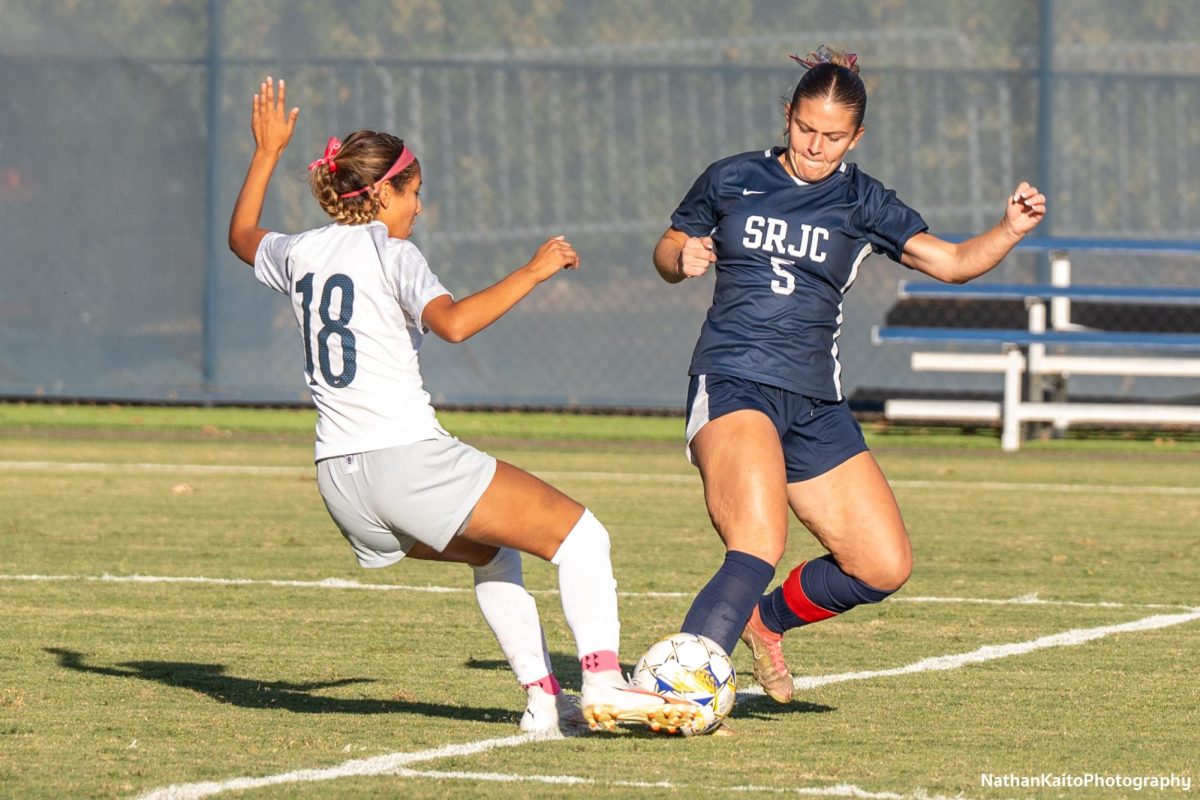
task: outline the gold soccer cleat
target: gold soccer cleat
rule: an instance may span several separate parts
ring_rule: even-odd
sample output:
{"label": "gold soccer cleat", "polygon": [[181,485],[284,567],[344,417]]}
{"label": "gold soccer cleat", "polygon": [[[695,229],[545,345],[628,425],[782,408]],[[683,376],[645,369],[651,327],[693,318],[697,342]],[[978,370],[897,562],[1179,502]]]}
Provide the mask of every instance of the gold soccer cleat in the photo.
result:
{"label": "gold soccer cleat", "polygon": [[740,637],[751,651],[753,662],[753,674],[766,693],[777,702],[785,704],[792,701],[794,694],[794,683],[783,654],[781,644],[783,635],[774,632],[763,625],[757,605]]}
{"label": "gold soccer cleat", "polygon": [[690,701],[677,700],[630,686],[623,682],[619,684],[585,682],[583,689],[583,710],[584,716],[592,730],[615,730],[617,723],[631,723],[643,725],[656,732],[677,733],[680,729],[703,721],[703,709]]}

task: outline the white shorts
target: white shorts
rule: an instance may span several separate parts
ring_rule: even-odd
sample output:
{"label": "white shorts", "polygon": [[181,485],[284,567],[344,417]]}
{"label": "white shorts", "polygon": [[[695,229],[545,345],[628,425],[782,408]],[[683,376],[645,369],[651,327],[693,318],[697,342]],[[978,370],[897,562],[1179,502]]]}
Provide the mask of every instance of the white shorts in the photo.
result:
{"label": "white shorts", "polygon": [[389,566],[403,558],[417,541],[441,552],[456,535],[466,528],[475,505],[490,484],[496,469],[496,459],[447,434],[443,437],[363,453],[323,459],[317,463],[319,491],[330,514],[353,549],[360,566],[370,568]]}

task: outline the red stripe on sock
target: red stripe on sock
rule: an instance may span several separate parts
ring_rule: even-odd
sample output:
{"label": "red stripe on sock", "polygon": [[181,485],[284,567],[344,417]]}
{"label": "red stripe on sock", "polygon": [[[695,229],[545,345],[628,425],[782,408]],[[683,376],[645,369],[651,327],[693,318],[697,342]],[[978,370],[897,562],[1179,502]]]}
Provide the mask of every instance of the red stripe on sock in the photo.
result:
{"label": "red stripe on sock", "polygon": [[807,562],[803,562],[791,572],[782,585],[784,599],[789,608],[801,619],[807,623],[817,622],[837,615],[837,613],[824,608],[812,602],[804,592],[800,578],[801,571]]}
{"label": "red stripe on sock", "polygon": [[616,670],[619,671],[620,669],[617,653],[613,651],[597,651],[584,655],[581,659],[581,666],[584,671],[593,672]]}
{"label": "red stripe on sock", "polygon": [[544,690],[547,694],[556,695],[561,692],[561,687],[554,674],[550,674],[536,681],[521,685],[526,690],[533,686],[538,686]]}

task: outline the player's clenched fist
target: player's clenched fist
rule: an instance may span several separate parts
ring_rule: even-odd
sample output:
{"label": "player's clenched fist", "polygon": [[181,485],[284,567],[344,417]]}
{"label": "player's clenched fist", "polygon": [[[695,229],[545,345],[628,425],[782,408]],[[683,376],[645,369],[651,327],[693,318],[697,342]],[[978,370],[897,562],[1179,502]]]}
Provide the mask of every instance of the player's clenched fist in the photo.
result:
{"label": "player's clenched fist", "polygon": [[1028,182],[1022,181],[1016,189],[1006,207],[1005,221],[1010,231],[1019,236],[1023,236],[1039,224],[1046,214],[1046,196]]}
{"label": "player's clenched fist", "polygon": [[710,264],[716,261],[712,237],[706,236],[704,237],[688,237],[680,251],[678,264],[680,273],[685,278],[697,277],[706,274]]}
{"label": "player's clenched fist", "polygon": [[545,280],[564,268],[573,269],[578,268],[579,264],[578,256],[572,245],[561,235],[549,239],[541,245],[529,263],[530,267],[539,280]]}

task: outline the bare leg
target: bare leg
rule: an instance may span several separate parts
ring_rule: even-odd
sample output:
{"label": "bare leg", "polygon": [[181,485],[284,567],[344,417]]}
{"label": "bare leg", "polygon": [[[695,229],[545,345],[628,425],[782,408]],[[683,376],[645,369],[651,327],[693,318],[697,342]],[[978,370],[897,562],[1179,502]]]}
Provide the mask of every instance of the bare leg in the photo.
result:
{"label": "bare leg", "polygon": [[774,576],[774,569],[786,546],[787,526],[786,477],[782,448],[776,429],[767,416],[756,410],[739,410],[708,422],[694,437],[691,444],[704,481],[706,503],[712,521],[728,550],[719,569],[697,594],[680,629],[711,638],[729,653],[733,650],[758,601]]}
{"label": "bare leg", "polygon": [[581,659],[597,652],[609,654],[604,657],[607,666],[615,669],[619,642],[616,585],[612,575],[608,532],[584,507],[545,482],[509,464],[498,462],[494,478],[475,508],[470,523],[460,537],[475,543],[513,548],[550,560],[558,567],[561,602]]}
{"label": "bare leg", "polygon": [[498,462],[495,477],[475,508],[470,523],[460,537],[475,543],[518,549],[551,561],[558,567],[560,596],[565,617],[574,637],[583,670],[583,713],[593,727],[611,727],[618,721],[638,722],[652,727],[673,729],[690,722],[699,712],[695,706],[673,702],[664,697],[635,690],[621,676],[618,658],[619,640],[616,583],[612,575],[609,534],[587,509],[545,482],[504,462]]}
{"label": "bare leg", "polygon": [[755,410],[742,410],[725,415],[707,423],[694,437],[691,445],[701,473],[709,516],[727,548],[751,554],[772,564],[777,564],[786,545],[787,531],[787,509],[786,476],[782,448],[778,434],[767,416]]}
{"label": "bare leg", "polygon": [[415,559],[442,562],[463,563],[476,567],[484,566],[495,558],[499,549],[496,547],[466,540],[459,537],[454,537],[444,550],[440,552],[420,542],[416,542],[408,552],[406,557]]}
{"label": "bare leg", "polygon": [[825,474],[809,480],[789,484],[787,488],[788,501],[797,517],[831,554],[838,565],[846,574],[880,590],[893,591],[903,585],[911,573],[912,563],[911,547],[901,515],[890,486],[870,452],[862,452]]}
{"label": "bare leg", "polygon": [[498,460],[495,477],[476,506],[468,527],[458,538],[481,545],[508,546],[550,561],[583,513],[584,507],[546,482],[507,463]]}
{"label": "bare leg", "polygon": [[754,659],[754,674],[767,693],[781,703],[791,702],[795,687],[781,648],[782,634],[789,628],[825,619],[861,603],[878,601],[905,582],[912,564],[909,543],[891,490],[869,452],[863,452],[816,478],[792,483],[787,486],[788,501],[795,514],[830,552],[830,556],[808,562],[791,571],[782,584],[761,600],[740,638],[751,648]]}

